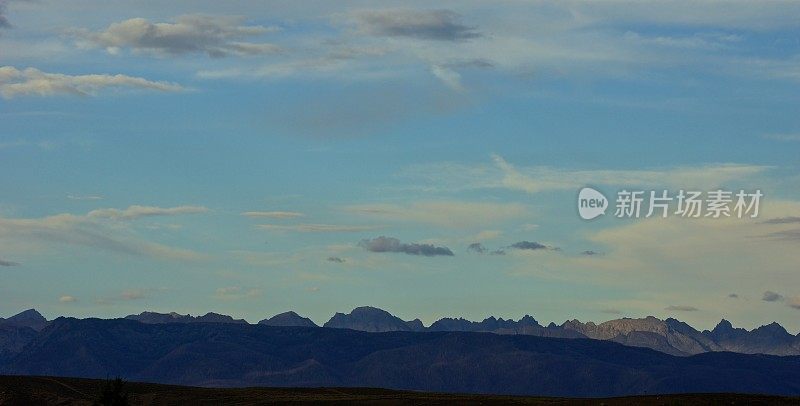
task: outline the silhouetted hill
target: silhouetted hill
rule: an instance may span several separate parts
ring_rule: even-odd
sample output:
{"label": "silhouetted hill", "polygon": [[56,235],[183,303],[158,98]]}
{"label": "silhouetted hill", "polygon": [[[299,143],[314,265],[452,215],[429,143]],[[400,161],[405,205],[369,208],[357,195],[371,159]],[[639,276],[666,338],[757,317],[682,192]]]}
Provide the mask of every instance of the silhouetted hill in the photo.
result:
{"label": "silhouetted hill", "polygon": [[129,315],[124,318],[150,324],[173,323],[227,323],[248,324],[244,319],[235,319],[231,316],[210,312],[202,316],[181,315],[175,312],[167,313],[163,313],[149,312],[145,311],[137,315]]}
{"label": "silhouetted hill", "polygon": [[676,357],[644,348],[628,347],[609,341],[461,332],[406,332],[370,333],[346,329],[281,327],[220,323],[187,323],[147,324],[121,319],[112,320],[59,318],[55,320],[16,356],[2,367],[3,373],[87,377],[120,376],[129,380],[204,386],[360,386],[429,391],[595,397],[663,393],[708,392],[732,392],[800,395],[800,357],[784,357],[727,353],[708,353],[687,357]]}
{"label": "silhouetted hill", "polygon": [[354,308],[350,314],[337,313],[327,322],[322,326],[332,328],[348,329],[371,332],[408,331],[413,331],[424,327],[420,321],[416,320],[409,322],[404,321],[384,310],[368,306]]}
{"label": "silhouetted hill", "polygon": [[282,326],[286,327],[290,326],[307,327],[319,327],[313,321],[308,318],[303,317],[292,311],[288,311],[276,315],[270,318],[259,321],[258,324],[272,326]]}
{"label": "silhouetted hill", "polygon": [[6,362],[16,355],[30,342],[37,336],[37,331],[29,327],[24,326],[0,325],[0,366],[4,362]]}
{"label": "silhouetted hill", "polygon": [[39,312],[34,309],[28,309],[6,319],[0,319],[0,325],[9,326],[15,326],[19,327],[22,326],[31,328],[37,331],[42,330],[47,325],[47,321]]}
{"label": "silhouetted hill", "polygon": [[[558,405],[565,406],[576,405],[585,406],[601,404],[610,406],[717,405],[796,405],[800,398],[741,394],[690,394],[646,396],[591,399],[507,396],[498,395],[456,394],[392,390],[372,388],[270,388],[260,387],[238,388],[204,388],[135,382],[125,382],[124,389],[131,405],[239,405],[294,404],[316,404],[421,405],[431,406],[456,404],[461,405]],[[19,405],[91,405],[106,381],[100,380],[58,377],[18,376],[0,376],[0,404]]]}
{"label": "silhouetted hill", "polygon": [[[543,326],[532,317],[527,315],[518,320],[489,317],[479,322],[471,321],[460,318],[443,318],[426,327],[419,319],[405,321],[382,309],[366,306],[354,309],[350,314],[337,313],[323,326],[373,332],[404,331],[452,331],[485,332],[508,335],[530,335],[542,337],[573,338],[587,338],[617,342],[629,346],[649,348],[672,355],[686,356],[708,352],[726,351],[753,354],[788,355],[800,355],[800,334],[792,335],[776,322],[751,330],[732,327],[730,322],[723,320],[711,331],[699,331],[684,322],[671,318],[661,320],[651,316],[637,319],[625,318],[607,321],[599,324],[570,320],[559,326],[554,323]],[[126,316],[127,319],[148,323],[225,323],[248,324],[243,320],[216,313],[208,313],[202,316],[183,315],[176,313],[143,312],[137,315]],[[6,319],[0,319],[0,326],[19,328],[23,326],[41,330],[48,322],[35,310],[31,309]],[[18,350],[9,346],[18,346],[31,338],[29,332],[8,330],[0,334],[0,353],[0,357],[7,357]],[[314,322],[293,312],[286,312],[261,321],[258,324],[282,326],[317,326]]]}

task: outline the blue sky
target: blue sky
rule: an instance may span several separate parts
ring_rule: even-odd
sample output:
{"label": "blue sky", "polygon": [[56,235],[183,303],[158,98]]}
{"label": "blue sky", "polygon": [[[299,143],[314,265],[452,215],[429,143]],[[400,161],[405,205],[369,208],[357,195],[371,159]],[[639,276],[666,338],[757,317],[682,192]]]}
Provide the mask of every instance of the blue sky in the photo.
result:
{"label": "blue sky", "polygon": [[[749,329],[775,320],[797,333],[800,304],[800,188],[800,35],[800,3],[634,2],[385,2],[161,2],[8,0],[0,10],[0,315],[35,306],[48,316],[64,315],[112,317],[147,310],[189,313],[222,312],[254,321],[291,309],[322,323],[334,313],[362,305],[379,306],[407,319],[514,317],[530,314],[542,322],[647,316],[674,317],[710,329],[722,316]],[[765,195],[758,219],[579,219],[575,199],[579,187],[591,184],[611,196],[620,189],[761,189]],[[427,246],[446,248],[454,255],[414,255]],[[512,248],[522,240],[548,247],[530,250]],[[476,242],[487,248],[484,254],[467,248]]]}

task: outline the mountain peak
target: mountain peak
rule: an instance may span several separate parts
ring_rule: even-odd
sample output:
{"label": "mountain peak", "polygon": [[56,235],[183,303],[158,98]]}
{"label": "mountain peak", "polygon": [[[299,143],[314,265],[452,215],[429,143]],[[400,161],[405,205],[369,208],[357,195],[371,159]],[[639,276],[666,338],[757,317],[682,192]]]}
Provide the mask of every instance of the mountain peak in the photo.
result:
{"label": "mountain peak", "polygon": [[721,320],[715,327],[715,328],[711,331],[716,333],[718,332],[729,331],[733,330],[733,326],[732,325],[729,321],[725,319],[721,319]]}
{"label": "mountain peak", "polygon": [[38,331],[42,330],[48,323],[46,319],[35,309],[28,309],[8,318],[3,321],[4,324],[9,325],[30,327],[31,328]]}
{"label": "mountain peak", "polygon": [[398,331],[410,331],[414,329],[408,323],[386,311],[381,309],[369,306],[361,306],[352,310],[350,314],[337,313],[327,322],[322,326],[332,328],[341,328],[373,332]]}
{"label": "mountain peak", "polygon": [[778,335],[790,335],[785,328],[776,322],[772,322],[772,323],[759,327],[753,331],[754,333],[759,332],[767,333],[768,334],[777,336]]}
{"label": "mountain peak", "polygon": [[300,327],[319,327],[313,321],[308,318],[303,317],[293,311],[289,311],[275,315],[270,318],[259,321],[258,324],[272,326],[283,326],[287,327],[291,326]]}

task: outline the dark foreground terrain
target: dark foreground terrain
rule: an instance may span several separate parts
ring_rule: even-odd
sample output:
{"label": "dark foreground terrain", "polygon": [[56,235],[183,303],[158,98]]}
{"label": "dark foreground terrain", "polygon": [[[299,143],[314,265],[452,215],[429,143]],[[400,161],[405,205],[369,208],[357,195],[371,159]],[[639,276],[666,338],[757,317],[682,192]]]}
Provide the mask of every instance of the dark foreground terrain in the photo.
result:
{"label": "dark foreground terrain", "polygon": [[[128,382],[123,386],[131,405],[249,405],[283,403],[312,403],[351,404],[355,403],[378,404],[502,404],[555,405],[706,405],[710,404],[787,405],[799,404],[800,398],[753,395],[723,394],[695,394],[609,398],[599,399],[578,399],[445,394],[363,388],[206,388]],[[104,380],[52,377],[0,376],[0,405],[91,405],[105,384]]]}
{"label": "dark foreground terrain", "polygon": [[800,358],[715,352],[686,357],[677,357],[644,348],[630,347],[607,341],[464,332],[401,332],[371,333],[342,329],[291,327],[212,323],[186,324],[145,324],[131,320],[112,320],[59,318],[51,323],[18,353],[0,363],[0,375],[65,376],[101,379],[118,376],[128,381],[204,387],[356,387],[365,387],[432,392],[590,398],[689,393],[740,393],[800,396]]}

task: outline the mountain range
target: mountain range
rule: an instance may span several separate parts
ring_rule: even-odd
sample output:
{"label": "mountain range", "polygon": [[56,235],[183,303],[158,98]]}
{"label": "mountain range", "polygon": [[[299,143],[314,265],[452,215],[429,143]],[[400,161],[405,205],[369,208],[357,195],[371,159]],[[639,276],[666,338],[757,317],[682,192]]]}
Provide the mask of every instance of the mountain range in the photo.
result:
{"label": "mountain range", "polygon": [[709,352],[691,356],[679,357],[645,348],[632,347],[605,340],[541,337],[523,334],[501,334],[455,331],[397,331],[376,333],[337,328],[289,327],[212,322],[144,323],[128,319],[80,319],[60,317],[52,321],[15,355],[0,362],[0,374],[100,378],[118,376],[127,380],[192,386],[237,387],[269,386],[290,387],[368,387],[454,393],[482,393],[574,397],[600,397],[650,394],[731,392],[799,396],[800,392],[800,357]]}
{"label": "mountain range", "polygon": [[[612,341],[628,346],[648,348],[671,355],[687,356],[710,352],[733,352],[749,354],[790,355],[800,355],[800,334],[792,335],[776,322],[751,330],[733,327],[727,320],[722,319],[713,330],[700,331],[681,321],[671,318],[663,320],[651,316],[643,318],[624,318],[598,323],[569,320],[557,326],[554,322],[544,326],[528,314],[517,320],[489,317],[479,322],[466,320],[462,318],[443,318],[426,327],[419,319],[405,321],[384,310],[374,307],[364,306],[355,308],[348,314],[338,312],[324,324],[324,328],[348,329],[369,332],[484,332],[505,335],[526,335],[557,338],[583,338]],[[49,322],[33,308],[6,319],[0,319],[0,360],[18,354]],[[246,320],[211,312],[201,316],[182,315],[177,313],[143,312],[137,315],[128,315],[126,319],[148,324],[183,323],[217,323],[248,324]],[[319,327],[313,321],[292,311],[288,311],[260,321],[259,325],[291,327]]]}

